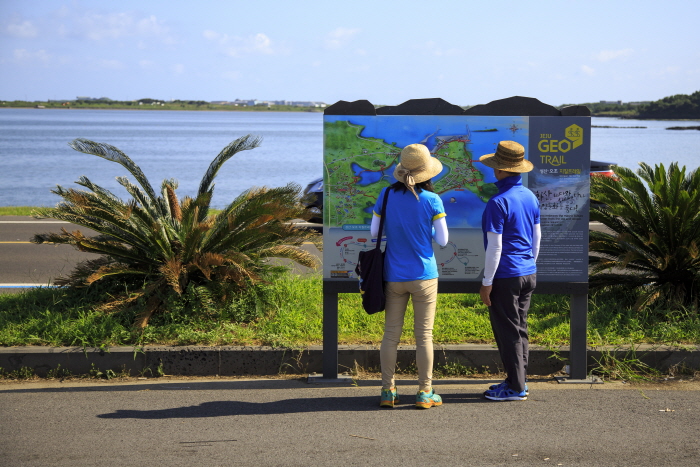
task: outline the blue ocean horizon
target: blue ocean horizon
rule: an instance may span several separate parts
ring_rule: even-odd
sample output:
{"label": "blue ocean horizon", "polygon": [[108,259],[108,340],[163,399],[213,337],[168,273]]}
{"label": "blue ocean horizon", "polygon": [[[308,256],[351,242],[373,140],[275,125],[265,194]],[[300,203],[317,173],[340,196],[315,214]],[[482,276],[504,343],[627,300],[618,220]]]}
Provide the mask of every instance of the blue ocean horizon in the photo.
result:
{"label": "blue ocean horizon", "polygon": [[[293,182],[303,186],[323,174],[323,115],[319,113],[295,112],[224,112],[51,109],[0,109],[0,156],[3,166],[0,188],[0,206],[52,206],[61,200],[49,191],[57,185],[79,188],[73,183],[83,175],[125,199],[129,197],[114,178],[129,174],[117,164],[72,150],[67,144],[75,138],[85,138],[116,146],[139,164],[157,191],[163,179],[176,178],[179,182],[178,197],[195,195],[202,176],[212,160],[227,144],[239,137],[250,133],[263,136],[261,148],[238,154],[224,165],[217,177],[213,205],[221,208],[251,186],[280,186]],[[642,161],[651,165],[676,161],[692,170],[700,166],[700,131],[669,131],[666,127],[699,125],[697,121],[641,121],[593,117],[592,125],[629,127],[644,126],[648,128],[592,128],[591,159],[611,161],[635,170]],[[429,146],[434,144],[429,131],[412,135],[419,141],[427,137]],[[473,148],[474,155],[489,152],[488,148]],[[490,170],[483,170],[484,176],[491,176]],[[399,146],[405,141],[395,141]]]}

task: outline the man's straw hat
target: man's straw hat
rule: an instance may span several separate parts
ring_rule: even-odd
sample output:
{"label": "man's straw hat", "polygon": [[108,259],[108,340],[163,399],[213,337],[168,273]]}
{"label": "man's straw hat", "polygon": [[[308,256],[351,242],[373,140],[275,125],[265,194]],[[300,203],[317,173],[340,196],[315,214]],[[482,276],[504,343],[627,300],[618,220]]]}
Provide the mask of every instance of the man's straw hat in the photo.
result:
{"label": "man's straw hat", "polygon": [[481,156],[479,160],[485,165],[492,168],[510,172],[520,173],[529,172],[534,168],[533,164],[529,161],[524,159],[525,148],[520,144],[513,141],[502,141],[498,144],[496,153],[492,154],[488,154]]}

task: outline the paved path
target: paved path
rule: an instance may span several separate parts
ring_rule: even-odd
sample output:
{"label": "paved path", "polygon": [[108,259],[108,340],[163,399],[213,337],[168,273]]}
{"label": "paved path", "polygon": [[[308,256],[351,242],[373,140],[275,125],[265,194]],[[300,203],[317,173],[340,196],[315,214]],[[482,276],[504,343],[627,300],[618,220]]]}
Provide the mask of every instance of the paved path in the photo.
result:
{"label": "paved path", "polygon": [[[70,231],[79,229],[87,235],[92,231],[69,223],[57,221],[53,219],[36,219],[26,216],[0,216],[0,293],[17,292],[22,291],[16,287],[21,285],[32,286],[40,285],[45,286],[51,284],[54,278],[68,275],[79,261],[96,258],[95,254],[81,252],[69,245],[34,244],[29,241],[36,233],[60,232],[62,227]],[[313,244],[308,244],[303,247],[321,258],[321,254]],[[312,271],[301,266],[295,266],[292,270],[298,273],[306,273]],[[280,263],[289,264],[289,263],[279,259]]]}
{"label": "paved path", "polygon": [[[74,266],[80,261],[95,258],[93,254],[83,253],[68,245],[37,245],[29,242],[35,233],[59,232],[62,227],[68,230],[79,229],[86,233],[91,232],[75,225],[50,219],[35,219],[25,216],[0,216],[0,293],[17,292],[22,289],[13,288],[20,284],[33,285],[49,285],[55,277],[69,274]],[[303,247],[322,259],[322,253],[312,245],[308,244]],[[312,271],[307,268],[295,265],[292,270],[297,273],[308,273]],[[591,223],[591,230],[604,230],[603,225],[596,223]],[[289,261],[279,261],[284,264],[289,264]],[[304,224],[316,227],[316,224]]]}
{"label": "paved path", "polygon": [[406,403],[392,410],[377,409],[379,381],[360,381],[358,386],[317,386],[298,380],[178,380],[159,382],[133,381],[122,383],[46,383],[0,384],[0,460],[7,466],[229,466],[342,466],[346,465],[411,466],[508,466],[697,466],[700,453],[697,437],[700,410],[699,383],[687,383],[637,388],[617,383],[589,386],[558,385],[552,382],[531,382],[528,402],[488,402],[479,395],[492,380],[440,380],[434,384],[446,402],[442,407],[418,411],[411,406],[415,385],[413,381],[400,381],[398,390]]}
{"label": "paved path", "polygon": [[85,259],[94,258],[94,255],[80,252],[69,245],[37,245],[29,242],[36,233],[60,232],[60,228],[75,229],[74,225],[49,219],[35,219],[24,216],[0,216],[0,286],[5,286],[22,284],[37,285],[47,285],[57,276],[69,274],[75,264]]}

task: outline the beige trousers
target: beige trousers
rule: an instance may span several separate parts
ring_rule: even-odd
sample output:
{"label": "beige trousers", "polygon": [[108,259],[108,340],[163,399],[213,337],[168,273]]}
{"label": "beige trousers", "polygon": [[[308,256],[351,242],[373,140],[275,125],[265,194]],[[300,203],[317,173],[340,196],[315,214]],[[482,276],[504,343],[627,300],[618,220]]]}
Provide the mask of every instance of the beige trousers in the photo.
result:
{"label": "beige trousers", "polygon": [[428,280],[418,280],[407,282],[387,282],[385,290],[386,296],[385,323],[384,334],[380,350],[380,356],[382,375],[382,389],[388,389],[396,386],[394,378],[396,368],[397,354],[397,349],[400,339],[409,296],[412,300],[414,311],[414,334],[416,342],[416,362],[419,379],[419,390],[427,391],[431,388],[434,352],[432,334],[436,309],[437,291],[437,278]]}

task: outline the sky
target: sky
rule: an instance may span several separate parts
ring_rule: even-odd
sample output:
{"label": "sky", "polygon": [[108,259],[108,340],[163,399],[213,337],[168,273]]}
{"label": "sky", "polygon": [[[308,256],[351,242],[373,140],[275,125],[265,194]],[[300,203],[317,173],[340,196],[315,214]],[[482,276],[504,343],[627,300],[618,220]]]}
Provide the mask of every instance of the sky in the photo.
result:
{"label": "sky", "polygon": [[129,100],[144,98],[213,101],[243,99],[338,102],[366,99],[374,104],[397,105],[409,99],[440,97],[455,105],[475,105],[517,95],[536,98],[551,105],[609,100],[646,101],[700,90],[700,2],[673,0],[602,1],[496,0],[310,1],[166,0],[0,0],[0,100],[69,100],[82,96]]}

